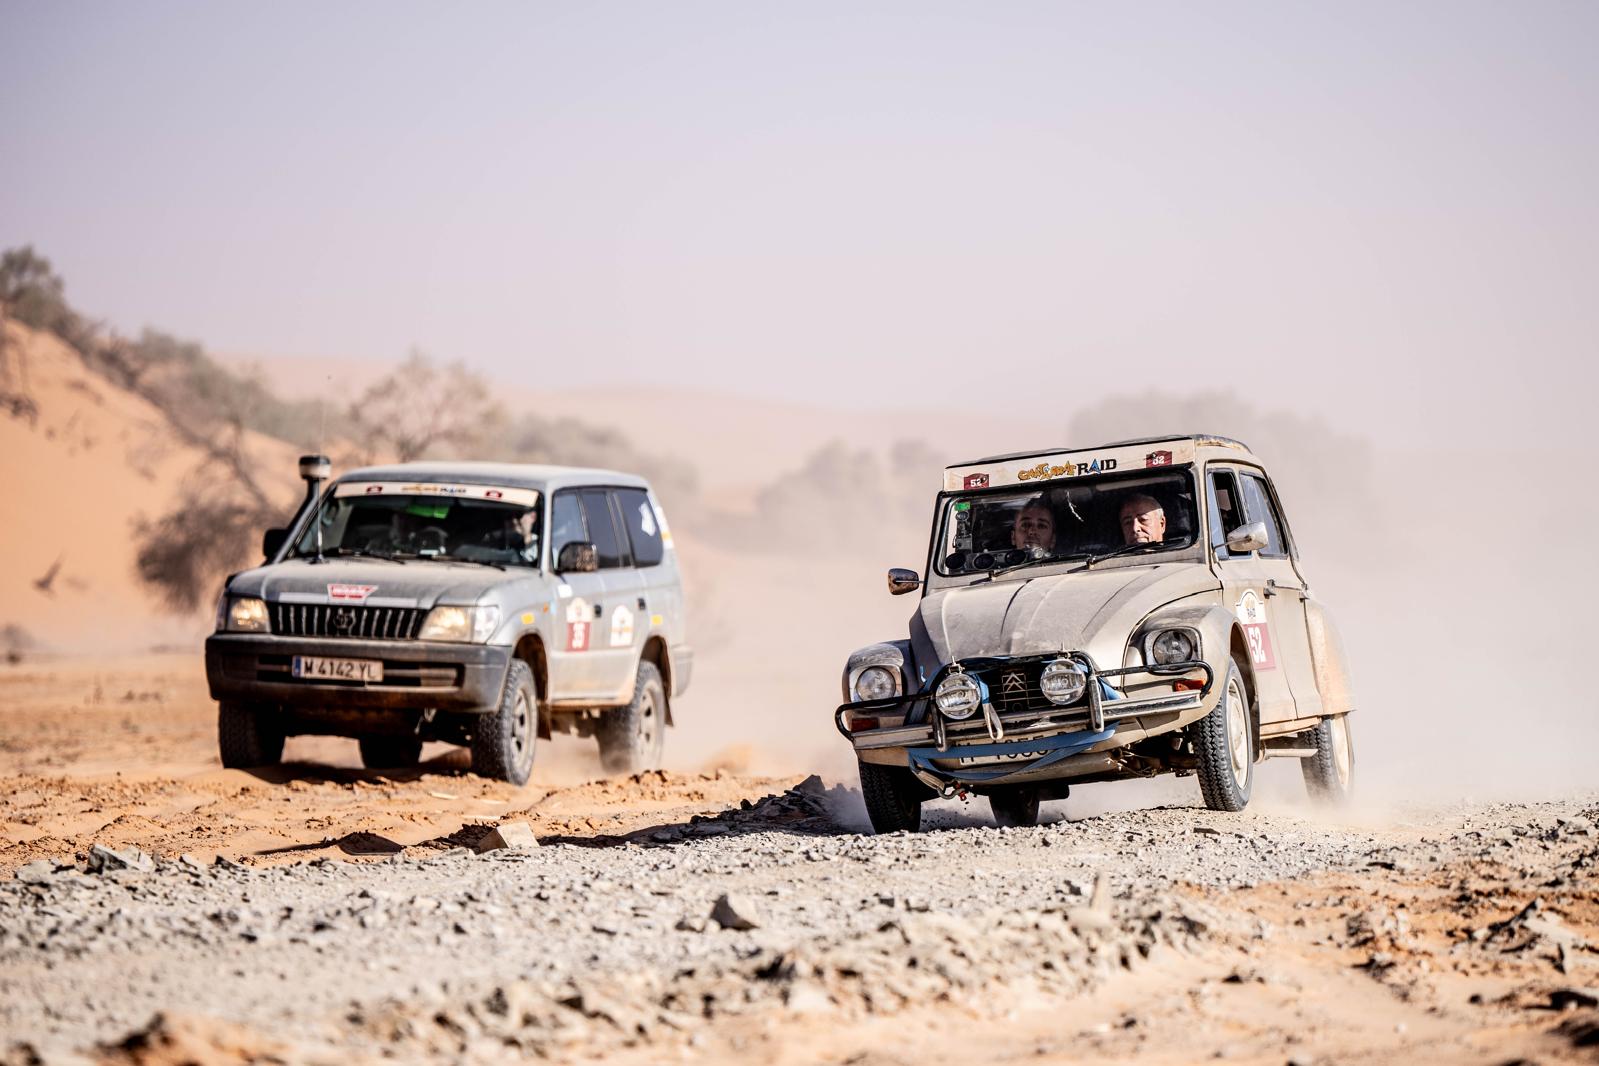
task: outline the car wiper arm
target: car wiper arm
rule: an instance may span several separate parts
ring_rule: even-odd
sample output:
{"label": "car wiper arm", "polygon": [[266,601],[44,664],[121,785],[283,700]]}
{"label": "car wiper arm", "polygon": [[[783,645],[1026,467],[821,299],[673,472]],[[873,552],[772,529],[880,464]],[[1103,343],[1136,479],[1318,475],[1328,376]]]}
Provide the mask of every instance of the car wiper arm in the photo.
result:
{"label": "car wiper arm", "polygon": [[992,568],[986,572],[990,580],[1007,573],[1026,567],[1048,563],[1058,563],[1070,559],[1083,557],[1081,553],[1074,553],[1066,555],[1046,555],[999,567]]}
{"label": "car wiper arm", "polygon": [[1130,544],[1114,550],[1098,555],[1089,555],[1082,566],[1074,568],[1067,573],[1078,573],[1089,569],[1095,564],[1116,557],[1134,553],[1144,550],[1155,550],[1174,546],[1165,542],[1155,541]]}

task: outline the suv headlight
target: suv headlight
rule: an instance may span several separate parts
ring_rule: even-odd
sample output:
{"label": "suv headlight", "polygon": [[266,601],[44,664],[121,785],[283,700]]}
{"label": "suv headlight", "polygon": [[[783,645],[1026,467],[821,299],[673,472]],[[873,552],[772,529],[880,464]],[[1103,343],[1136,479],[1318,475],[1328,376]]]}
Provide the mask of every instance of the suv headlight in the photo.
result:
{"label": "suv headlight", "polygon": [[1062,705],[1072,703],[1081,697],[1086,687],[1086,673],[1077,662],[1067,659],[1057,659],[1047,664],[1040,674],[1040,690],[1051,703]]}
{"label": "suv headlight", "polygon": [[500,622],[500,610],[497,605],[475,607],[437,606],[431,610],[425,620],[418,635],[419,640],[483,643],[493,634]]}
{"label": "suv headlight", "polygon": [[987,695],[985,686],[976,678],[963,672],[948,674],[935,690],[935,701],[939,710],[945,717],[955,720],[963,720],[972,716],[981,706]]}
{"label": "suv headlight", "polygon": [[899,694],[899,673],[891,667],[880,665],[867,666],[858,673],[853,686],[855,698],[862,701],[886,699]]}
{"label": "suv headlight", "polygon": [[230,598],[224,594],[218,613],[218,631],[267,633],[270,627],[266,605],[262,599],[253,597]]}
{"label": "suv headlight", "polygon": [[1188,630],[1172,629],[1159,632],[1151,643],[1151,658],[1155,664],[1165,665],[1192,660],[1197,652],[1197,641]]}

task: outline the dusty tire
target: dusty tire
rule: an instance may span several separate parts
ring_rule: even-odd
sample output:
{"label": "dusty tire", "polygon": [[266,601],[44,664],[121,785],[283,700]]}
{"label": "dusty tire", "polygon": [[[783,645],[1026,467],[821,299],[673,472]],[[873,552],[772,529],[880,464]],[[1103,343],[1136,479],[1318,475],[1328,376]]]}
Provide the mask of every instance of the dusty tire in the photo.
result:
{"label": "dusty tire", "polygon": [[222,701],[219,705],[218,724],[218,738],[221,760],[224,767],[242,769],[278,765],[281,760],[285,737],[283,733],[269,717],[270,712],[251,706]]}
{"label": "dusty tire", "polygon": [[597,734],[602,765],[608,774],[625,774],[660,768],[664,747],[666,700],[663,682],[656,666],[648,661],[640,661],[632,700],[628,705],[605,712]]}
{"label": "dusty tire", "polygon": [[1037,824],[1040,805],[1040,794],[1037,786],[1015,785],[996,789],[987,796],[996,825],[1004,827],[1033,826]]}
{"label": "dusty tire", "polygon": [[1251,800],[1254,772],[1254,739],[1249,701],[1241,670],[1235,660],[1231,661],[1222,682],[1222,697],[1212,712],[1191,727],[1198,764],[1198,777],[1205,804],[1212,810],[1235,812],[1243,810]]}
{"label": "dusty tire", "polygon": [[358,741],[363,764],[368,769],[412,768],[418,765],[423,743],[419,737],[379,735],[360,737]]}
{"label": "dusty tire", "polygon": [[859,762],[858,766],[862,792],[870,822],[875,833],[882,834],[900,831],[915,832],[921,828],[922,801],[930,796],[929,790],[906,768]]}
{"label": "dusty tire", "polygon": [[492,712],[479,716],[471,744],[472,771],[482,776],[502,780],[517,785],[525,784],[531,773],[537,736],[537,700],[532,673],[525,661],[512,658],[499,706]]}
{"label": "dusty tire", "polygon": [[1317,755],[1301,760],[1301,768],[1308,793],[1313,800],[1323,804],[1334,805],[1347,801],[1352,791],[1354,760],[1353,742],[1347,714],[1322,719],[1316,729],[1307,734],[1316,741]]}

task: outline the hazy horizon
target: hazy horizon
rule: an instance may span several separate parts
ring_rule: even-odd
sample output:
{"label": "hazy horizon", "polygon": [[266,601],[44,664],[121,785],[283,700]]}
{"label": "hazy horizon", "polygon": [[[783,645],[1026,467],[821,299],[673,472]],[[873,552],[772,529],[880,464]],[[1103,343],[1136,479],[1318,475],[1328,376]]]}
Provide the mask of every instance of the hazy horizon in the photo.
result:
{"label": "hazy horizon", "polygon": [[982,405],[1037,423],[1112,393],[1221,389],[1266,409],[1316,416],[1401,447],[1485,425],[1568,447],[1581,435],[1599,327],[1593,284],[1599,249],[1598,9],[1590,5],[1059,5],[475,5],[37,5],[5,0],[0,48],[0,247],[32,243],[65,275],[74,304],[127,332],[153,325],[231,354],[397,361],[413,348],[547,389],[665,384],[861,411]]}

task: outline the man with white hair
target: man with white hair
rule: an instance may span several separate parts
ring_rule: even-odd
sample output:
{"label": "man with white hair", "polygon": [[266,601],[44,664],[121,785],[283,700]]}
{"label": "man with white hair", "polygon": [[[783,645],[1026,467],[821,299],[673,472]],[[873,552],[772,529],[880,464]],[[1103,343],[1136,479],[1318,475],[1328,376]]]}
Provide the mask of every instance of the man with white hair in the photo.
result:
{"label": "man with white hair", "polygon": [[1161,504],[1148,494],[1135,494],[1124,500],[1120,508],[1120,522],[1125,544],[1163,543],[1166,526],[1166,518]]}

